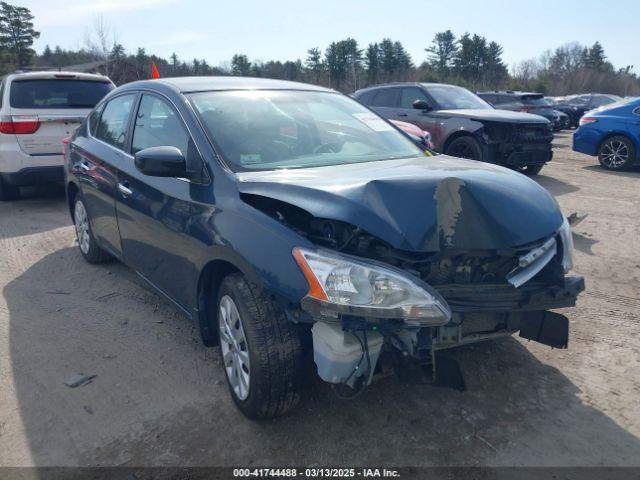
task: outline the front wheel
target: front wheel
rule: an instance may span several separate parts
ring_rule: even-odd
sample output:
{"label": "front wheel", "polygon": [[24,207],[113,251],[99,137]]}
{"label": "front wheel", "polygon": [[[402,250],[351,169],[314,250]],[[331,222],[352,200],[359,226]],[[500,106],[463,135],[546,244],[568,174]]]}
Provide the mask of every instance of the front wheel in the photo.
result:
{"label": "front wheel", "polygon": [[627,137],[621,136],[614,136],[607,139],[599,146],[598,157],[599,161],[602,167],[611,170],[624,170],[633,164],[635,160],[635,149],[634,145]]}
{"label": "front wheel", "polygon": [[245,279],[243,275],[236,273],[228,276],[222,281],[218,295],[217,321],[223,364],[229,389],[234,402],[245,415],[252,419],[267,419],[282,415],[297,405],[300,396],[302,363],[300,335],[294,324],[289,321],[280,307],[261,288]]}
{"label": "front wheel", "polygon": [[456,157],[465,159],[481,161],[483,160],[482,149],[478,141],[468,135],[454,139],[448,146],[445,152],[445,154]]}
{"label": "front wheel", "polygon": [[74,206],[73,215],[74,223],[78,245],[82,255],[87,262],[96,264],[105,262],[111,258],[109,254],[100,248],[92,232],[86,208],[79,194],[74,198]]}

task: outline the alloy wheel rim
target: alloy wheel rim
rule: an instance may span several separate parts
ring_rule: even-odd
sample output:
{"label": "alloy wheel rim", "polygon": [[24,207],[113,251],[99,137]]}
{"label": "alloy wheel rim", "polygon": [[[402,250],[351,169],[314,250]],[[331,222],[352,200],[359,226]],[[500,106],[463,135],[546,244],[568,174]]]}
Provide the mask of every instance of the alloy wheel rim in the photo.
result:
{"label": "alloy wheel rim", "polygon": [[620,168],[626,164],[629,154],[629,148],[624,142],[616,140],[617,141],[610,141],[603,146],[601,157],[602,162],[607,166],[613,168]]}
{"label": "alloy wheel rim", "polygon": [[241,400],[245,400],[249,396],[250,380],[250,359],[247,342],[239,312],[235,303],[230,296],[225,295],[220,299],[219,310],[219,330],[222,354],[225,371],[229,382],[236,396]]}
{"label": "alloy wheel rim", "polygon": [[90,246],[89,227],[86,211],[82,202],[78,201],[75,205],[74,214],[74,220],[77,238],[81,251],[85,254],[87,254]]}

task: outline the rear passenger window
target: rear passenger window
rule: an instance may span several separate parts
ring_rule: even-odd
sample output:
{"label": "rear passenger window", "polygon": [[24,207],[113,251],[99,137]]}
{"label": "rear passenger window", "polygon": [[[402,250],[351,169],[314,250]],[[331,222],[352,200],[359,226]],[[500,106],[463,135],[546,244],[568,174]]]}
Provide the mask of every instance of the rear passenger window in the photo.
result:
{"label": "rear passenger window", "polygon": [[373,97],[371,105],[375,107],[395,107],[397,103],[398,89],[394,88],[387,88],[385,89],[380,89]]}
{"label": "rear passenger window", "polygon": [[135,94],[121,95],[106,103],[96,129],[95,137],[119,149],[123,149],[127,130],[131,112],[136,96]]}
{"label": "rear passenger window", "polygon": [[95,137],[97,135],[97,131],[100,119],[100,115],[101,115],[104,104],[94,110],[90,115],[88,121],[90,134]]}
{"label": "rear passenger window", "polygon": [[409,109],[413,108],[413,103],[417,100],[422,100],[428,102],[428,100],[426,96],[420,89],[415,87],[409,88],[402,88],[401,95],[400,108]]}
{"label": "rear passenger window", "polygon": [[189,140],[189,136],[175,110],[164,101],[157,97],[150,95],[143,95],[138,112],[137,113],[132,142],[132,154],[147,148],[161,146],[172,146],[178,148],[186,158],[188,152]]}

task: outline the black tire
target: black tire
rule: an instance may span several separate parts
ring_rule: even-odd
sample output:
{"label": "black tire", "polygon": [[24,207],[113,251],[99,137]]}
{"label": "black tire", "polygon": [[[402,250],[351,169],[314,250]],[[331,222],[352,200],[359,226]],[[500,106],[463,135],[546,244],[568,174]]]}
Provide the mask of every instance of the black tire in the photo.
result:
{"label": "black tire", "polygon": [[528,176],[530,176],[537,175],[542,169],[544,165],[545,164],[537,164],[533,165],[528,165],[521,167],[518,171]]}
{"label": "black tire", "polygon": [[[79,249],[82,255],[87,262],[94,264],[103,263],[112,259],[110,255],[99,246],[92,232],[90,223],[87,211],[81,196],[78,193],[73,200],[73,217]],[[81,227],[79,224],[81,211],[85,213],[86,225]]]}
{"label": "black tire", "polygon": [[233,360],[226,362],[223,355],[225,344],[228,352],[233,348],[231,342],[225,342],[224,333],[220,333],[221,355],[229,390],[234,402],[244,415],[255,420],[273,418],[284,414],[296,406],[299,401],[302,383],[303,360],[300,335],[295,325],[288,320],[280,307],[260,288],[246,279],[242,274],[234,273],[224,278],[219,288],[216,315],[218,332],[221,332],[222,315],[220,305],[229,301],[224,297],[229,297],[233,302],[239,315],[238,320],[245,339],[244,350],[248,355],[250,365],[244,371],[249,373],[248,392],[244,392],[245,398],[241,398],[235,390],[230,378],[233,374]]}
{"label": "black tire", "polygon": [[20,195],[20,190],[18,186],[12,185],[7,184],[1,177],[0,180],[0,201],[9,201],[13,200],[18,199]]}
{"label": "black tire", "polygon": [[472,160],[483,161],[482,147],[477,140],[470,136],[463,136],[455,139],[448,145],[445,154],[456,157]]}
{"label": "black tire", "polygon": [[616,171],[625,170],[634,164],[636,156],[635,147],[632,141],[628,138],[624,136],[612,136],[603,141],[599,147],[598,152],[598,159],[601,166],[606,169]]}

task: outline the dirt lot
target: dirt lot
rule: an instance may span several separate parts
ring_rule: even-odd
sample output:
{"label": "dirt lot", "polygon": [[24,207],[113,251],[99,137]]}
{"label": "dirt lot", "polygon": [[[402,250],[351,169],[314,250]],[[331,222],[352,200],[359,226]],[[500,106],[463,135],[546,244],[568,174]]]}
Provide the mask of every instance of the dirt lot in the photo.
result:
{"label": "dirt lot", "polygon": [[[0,465],[137,465],[388,465],[401,466],[414,465],[640,465],[640,172],[609,173],[596,166],[596,160],[570,152],[570,134],[558,135],[555,159],[537,179],[557,197],[565,213],[588,212],[590,216],[575,228],[576,272],[586,277],[587,289],[576,308],[567,311],[571,321],[570,349],[561,351],[511,338],[456,350],[469,386],[465,393],[427,386],[406,386],[394,378],[384,378],[354,402],[337,400],[326,385],[314,384],[297,411],[273,422],[251,423],[235,409],[228,394],[216,348],[203,348],[192,325],[167,303],[145,289],[135,275],[121,264],[87,265],[80,257],[61,190],[36,191],[28,198],[0,206]],[[79,371],[98,375],[90,384],[72,390],[62,382]]]}

